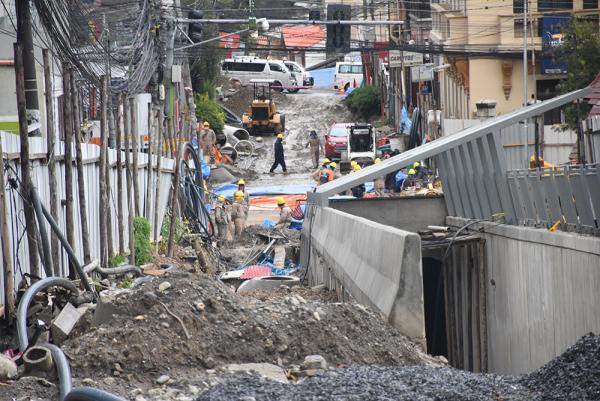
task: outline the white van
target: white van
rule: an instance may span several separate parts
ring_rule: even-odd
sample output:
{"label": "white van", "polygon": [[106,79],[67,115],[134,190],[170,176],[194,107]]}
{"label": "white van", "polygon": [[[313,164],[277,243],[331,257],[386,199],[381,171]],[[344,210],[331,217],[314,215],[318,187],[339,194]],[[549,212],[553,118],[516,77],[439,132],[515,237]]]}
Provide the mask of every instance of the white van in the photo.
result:
{"label": "white van", "polygon": [[295,77],[299,87],[302,87],[299,89],[306,89],[314,87],[314,78],[298,63],[294,61],[290,61],[286,60],[284,63],[288,69]]}
{"label": "white van", "polygon": [[346,90],[350,87],[358,87],[361,85],[363,78],[363,64],[360,62],[353,62],[346,61],[342,62],[337,62],[335,68],[334,88],[338,90],[341,86]]}
{"label": "white van", "polygon": [[296,91],[297,82],[295,77],[287,68],[283,62],[279,60],[273,60],[261,59],[253,57],[241,57],[239,58],[227,59],[223,61],[221,69],[223,75],[231,80],[239,81],[244,86],[248,85],[252,79],[266,79],[275,81],[272,88],[282,90],[287,89],[291,91]]}

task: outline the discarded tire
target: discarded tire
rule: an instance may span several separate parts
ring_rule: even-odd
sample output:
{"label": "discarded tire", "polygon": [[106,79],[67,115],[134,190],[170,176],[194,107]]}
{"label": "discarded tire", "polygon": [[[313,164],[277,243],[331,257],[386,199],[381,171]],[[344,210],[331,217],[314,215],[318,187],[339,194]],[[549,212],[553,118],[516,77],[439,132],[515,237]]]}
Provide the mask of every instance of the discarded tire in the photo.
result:
{"label": "discarded tire", "polygon": [[270,290],[275,289],[283,285],[290,287],[296,286],[300,284],[300,278],[293,276],[269,276],[267,277],[257,277],[246,281],[238,288],[237,292],[247,292],[257,290]]}

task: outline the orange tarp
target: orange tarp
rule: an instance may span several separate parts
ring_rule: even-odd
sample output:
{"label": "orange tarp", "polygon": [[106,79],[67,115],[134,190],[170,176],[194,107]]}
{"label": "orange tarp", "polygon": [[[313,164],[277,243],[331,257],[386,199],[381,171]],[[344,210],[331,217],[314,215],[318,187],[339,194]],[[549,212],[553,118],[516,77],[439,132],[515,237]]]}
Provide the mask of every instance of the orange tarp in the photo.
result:
{"label": "orange tarp", "polygon": [[260,207],[270,207],[277,208],[276,199],[281,197],[285,200],[287,205],[291,207],[295,206],[299,203],[306,201],[306,195],[279,195],[275,196],[258,196],[250,198],[250,205]]}

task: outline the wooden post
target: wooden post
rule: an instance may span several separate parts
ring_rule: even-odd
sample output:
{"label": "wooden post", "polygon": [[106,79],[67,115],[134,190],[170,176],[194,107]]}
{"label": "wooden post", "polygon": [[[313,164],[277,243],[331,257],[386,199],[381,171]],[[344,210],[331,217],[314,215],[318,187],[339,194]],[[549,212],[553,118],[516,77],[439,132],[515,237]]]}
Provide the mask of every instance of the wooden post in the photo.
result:
{"label": "wooden post", "polygon": [[145,215],[149,222],[151,222],[151,204],[152,170],[152,155],[153,151],[152,147],[153,143],[152,124],[154,120],[153,115],[153,110],[152,103],[148,103],[148,151],[147,176],[147,180],[145,202]]}
{"label": "wooden post", "polygon": [[11,239],[9,235],[8,222],[8,217],[6,207],[6,191],[5,193],[6,184],[4,178],[4,158],[2,144],[2,139],[0,136],[0,228],[0,241],[2,244],[2,260],[4,284],[4,298],[5,312],[4,316],[7,323],[11,321],[14,316],[15,304],[14,292],[13,271],[11,243]]}
{"label": "wooden post", "polygon": [[101,98],[100,103],[101,108],[100,125],[100,156],[99,179],[99,217],[100,239],[100,260],[101,266],[108,267],[107,240],[106,217],[107,205],[105,176],[106,172],[106,152],[107,140],[106,103],[106,78],[104,75],[101,80],[100,94]]}
{"label": "wooden post", "polygon": [[133,191],[135,216],[140,216],[139,188],[138,175],[138,154],[139,150],[138,145],[138,135],[139,135],[136,123],[136,117],[135,98],[131,97],[130,99],[131,136],[132,140],[132,159],[133,167],[132,165],[133,172],[132,176],[133,180]]}
{"label": "wooden post", "polygon": [[[50,207],[51,214],[55,221],[59,221],[58,216],[59,205],[57,193],[57,184],[55,154],[55,129],[53,95],[53,90],[51,70],[51,64],[49,60],[49,54],[48,49],[43,49],[42,53],[44,66],[45,88],[46,127],[47,138],[47,159],[49,175]],[[57,235],[52,231],[51,236],[51,249],[54,272],[54,276],[60,276],[60,244]]]}
{"label": "wooden post", "polygon": [[154,229],[154,239],[158,250],[158,240],[161,227],[159,227],[159,213],[160,195],[160,191],[161,171],[160,173],[162,151],[164,146],[163,135],[163,114],[162,107],[159,107],[158,111],[157,126],[157,149],[156,180],[155,196],[154,219],[153,227]]}
{"label": "wooden post", "polygon": [[125,142],[126,179],[127,208],[128,212],[127,220],[128,228],[128,245],[130,252],[130,264],[135,264],[135,253],[133,229],[133,219],[134,215],[133,210],[132,187],[132,174],[130,160],[131,154],[130,156],[131,149],[129,143],[129,138],[131,134],[131,127],[128,127],[129,120],[128,119],[128,102],[127,97],[124,93],[123,98],[123,108],[124,112],[123,114]]}
{"label": "wooden post", "polygon": [[111,195],[111,183],[110,170],[111,172],[110,160],[108,151],[109,147],[108,144],[110,136],[110,131],[109,127],[115,123],[110,124],[112,113],[109,112],[109,108],[111,104],[110,99],[111,95],[109,78],[107,78],[105,86],[105,105],[102,107],[106,110],[107,138],[107,143],[105,149],[105,195],[107,201],[106,204],[106,234],[108,261],[114,256],[114,250],[112,224],[112,210],[111,206],[113,203],[113,199]]}
{"label": "wooden post", "polygon": [[87,264],[91,262],[91,257],[88,226],[87,215],[87,203],[85,193],[85,183],[83,169],[83,159],[81,141],[81,128],[79,112],[79,93],[75,83],[74,74],[71,74],[72,106],[73,110],[75,133],[76,163],[78,189],[79,209],[81,228],[82,241],[84,257],[84,263]]}
{"label": "wooden post", "polygon": [[[75,249],[74,223],[73,216],[73,180],[72,165],[73,167],[72,152],[73,120],[71,96],[71,78],[70,80],[71,71],[70,67],[67,63],[63,63],[63,84],[64,100],[63,104],[64,114],[64,141],[65,181],[65,202],[66,224],[66,234],[67,240],[72,248]],[[69,277],[74,280],[76,277],[72,261],[69,262]]]}
{"label": "wooden post", "polygon": [[[171,218],[170,222],[167,254],[168,258],[173,256],[173,250],[175,229],[178,207],[179,186],[180,182],[179,175],[179,166],[181,157],[181,153],[179,147],[179,141],[181,137],[181,130],[178,129],[175,140],[175,164],[173,182],[171,205]],[[172,130],[175,130],[173,119],[171,117],[170,121]]]}
{"label": "wooden post", "polygon": [[[23,61],[22,50],[21,46],[14,43],[15,63],[17,105],[19,121],[20,145],[20,161],[22,185],[22,194],[29,200],[32,184],[30,172],[29,153],[28,125],[27,121]],[[36,224],[34,210],[30,202],[23,202],[27,234],[30,266],[30,274],[40,276],[40,266],[38,256],[38,250]]]}
{"label": "wooden post", "polygon": [[117,219],[118,231],[119,253],[121,255],[125,253],[124,240],[124,226],[123,222],[124,218],[123,213],[123,186],[122,151],[121,146],[122,142],[122,132],[123,112],[121,98],[119,95],[119,101],[118,114],[116,128],[116,146],[117,154],[116,158],[117,180]]}

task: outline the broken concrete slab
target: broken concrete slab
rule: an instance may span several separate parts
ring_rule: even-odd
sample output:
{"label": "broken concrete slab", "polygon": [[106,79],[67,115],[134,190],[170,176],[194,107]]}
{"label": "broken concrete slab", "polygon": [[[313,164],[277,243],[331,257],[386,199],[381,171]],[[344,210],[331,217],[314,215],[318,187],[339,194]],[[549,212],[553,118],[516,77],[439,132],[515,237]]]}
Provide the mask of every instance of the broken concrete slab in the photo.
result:
{"label": "broken concrete slab", "polygon": [[128,289],[118,289],[114,290],[107,290],[100,292],[96,306],[94,317],[92,321],[92,326],[98,326],[111,320],[113,315],[118,313],[118,310],[114,304],[115,300],[119,297],[129,293],[132,291]]}
{"label": "broken concrete slab", "polygon": [[54,341],[59,344],[67,338],[71,332],[82,315],[81,311],[74,307],[71,303],[67,303],[63,308],[57,317],[53,322],[51,326],[51,329]]}
{"label": "broken concrete slab", "polygon": [[319,355],[308,355],[310,356],[306,356],[302,364],[303,369],[319,369],[326,370],[328,366],[327,362],[323,356]]}
{"label": "broken concrete slab", "polygon": [[241,284],[237,291],[241,293],[246,292],[257,290],[272,290],[277,288],[282,285],[290,287],[295,286],[300,284],[300,278],[293,276],[269,276],[265,277],[258,277],[248,280]]}
{"label": "broken concrete slab", "polygon": [[248,363],[244,364],[233,364],[225,365],[223,369],[232,373],[237,373],[241,372],[246,373],[254,373],[271,380],[285,384],[289,383],[284,371],[281,367],[272,364],[266,363]]}
{"label": "broken concrete slab", "polygon": [[274,256],[273,263],[276,267],[283,268],[285,264],[285,257],[286,253],[285,250],[285,246],[275,246],[274,251]]}

